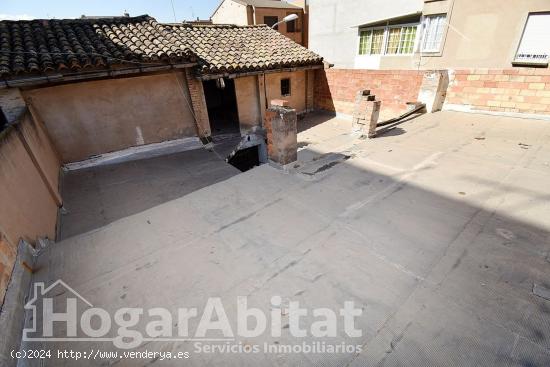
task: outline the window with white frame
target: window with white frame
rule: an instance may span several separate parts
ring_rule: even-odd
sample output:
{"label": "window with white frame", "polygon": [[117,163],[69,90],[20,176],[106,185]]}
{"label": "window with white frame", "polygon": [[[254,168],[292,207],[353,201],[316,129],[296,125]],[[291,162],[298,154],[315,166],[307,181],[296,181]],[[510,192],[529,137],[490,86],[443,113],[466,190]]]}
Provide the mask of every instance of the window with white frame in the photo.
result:
{"label": "window with white frame", "polygon": [[360,30],[359,35],[359,46],[358,55],[406,55],[414,53],[417,36],[417,32],[418,24],[409,24],[405,25],[390,25],[383,27],[372,28]]}
{"label": "window with white frame", "polygon": [[359,55],[368,55],[381,54],[382,50],[384,35],[384,28],[380,29],[374,29],[364,30],[360,32]]}
{"label": "window with white frame", "polygon": [[443,39],[445,27],[446,19],[446,14],[439,14],[437,15],[430,15],[425,17],[423,23],[422,44],[421,48],[422,52],[439,52],[441,48],[441,44]]}
{"label": "window with white frame", "polygon": [[388,38],[386,48],[386,54],[413,54],[416,37],[417,26],[403,26],[401,27],[389,27],[388,34]]}
{"label": "window with white frame", "polygon": [[546,65],[549,63],[550,53],[550,13],[530,13],[528,17],[513,64],[523,64]]}

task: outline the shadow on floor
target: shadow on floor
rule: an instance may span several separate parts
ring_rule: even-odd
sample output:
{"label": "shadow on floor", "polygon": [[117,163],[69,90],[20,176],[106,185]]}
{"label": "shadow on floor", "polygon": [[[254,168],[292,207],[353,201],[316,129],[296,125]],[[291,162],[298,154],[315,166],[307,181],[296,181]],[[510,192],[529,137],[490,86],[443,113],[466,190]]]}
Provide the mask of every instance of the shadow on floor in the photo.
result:
{"label": "shadow on floor", "polygon": [[335,118],[336,116],[335,114],[327,111],[315,111],[315,112],[304,115],[299,116],[297,123],[297,132],[300,133],[311,128],[328,121]]}
{"label": "shadow on floor", "polygon": [[62,192],[66,213],[61,216],[59,240],[63,239],[101,227],[114,221],[175,199],[238,174],[238,170],[224,161],[223,154],[228,148],[224,146],[232,143],[230,139],[224,144],[220,145],[220,153],[200,149],[147,159],[66,172],[63,177]]}

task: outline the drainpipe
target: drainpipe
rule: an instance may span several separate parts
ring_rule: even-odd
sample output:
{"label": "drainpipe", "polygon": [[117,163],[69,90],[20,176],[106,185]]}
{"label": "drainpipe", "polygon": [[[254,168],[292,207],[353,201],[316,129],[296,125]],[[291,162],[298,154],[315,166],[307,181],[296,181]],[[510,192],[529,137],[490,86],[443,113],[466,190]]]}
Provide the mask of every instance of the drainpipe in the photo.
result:
{"label": "drainpipe", "polygon": [[256,8],[253,4],[252,6],[252,10],[253,20],[253,24],[256,25],[256,9],[254,8]]}

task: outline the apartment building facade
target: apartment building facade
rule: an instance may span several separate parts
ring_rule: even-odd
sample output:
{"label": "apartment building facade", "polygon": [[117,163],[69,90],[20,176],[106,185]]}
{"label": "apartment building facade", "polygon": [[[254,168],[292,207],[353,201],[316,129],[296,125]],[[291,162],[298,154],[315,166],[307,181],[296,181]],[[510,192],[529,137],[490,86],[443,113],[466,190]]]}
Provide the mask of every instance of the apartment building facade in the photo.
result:
{"label": "apartment building facade", "polygon": [[435,70],[444,71],[449,79],[444,108],[465,111],[479,111],[504,114],[527,114],[533,117],[550,118],[550,72],[548,67],[550,56],[550,6],[549,0],[529,0],[506,2],[487,0],[398,0],[390,2],[379,0],[358,1],[354,0],[314,0],[309,4],[310,24],[310,50],[324,54],[326,60],[335,66],[324,74],[324,84],[319,87],[320,103],[326,108],[329,95],[331,107],[338,112],[348,113],[357,88],[370,89],[386,97],[388,103],[399,107],[394,112],[398,112],[417,95],[424,71]]}

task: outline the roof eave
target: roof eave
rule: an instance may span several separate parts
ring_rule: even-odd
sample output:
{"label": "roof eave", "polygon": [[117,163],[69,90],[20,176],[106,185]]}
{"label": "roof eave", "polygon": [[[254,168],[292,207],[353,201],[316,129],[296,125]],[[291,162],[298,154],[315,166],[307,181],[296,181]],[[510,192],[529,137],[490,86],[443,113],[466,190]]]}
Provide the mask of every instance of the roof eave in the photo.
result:
{"label": "roof eave", "polygon": [[162,65],[132,67],[126,68],[116,69],[96,70],[84,72],[64,73],[57,73],[53,74],[27,77],[19,77],[0,80],[0,89],[7,88],[11,88],[28,87],[48,84],[92,80],[96,79],[120,77],[125,75],[136,74],[159,72],[193,67],[197,65],[197,62],[190,62],[186,63],[178,63]]}
{"label": "roof eave", "polygon": [[367,22],[368,23],[364,23],[357,25],[351,26],[351,28],[360,28],[378,24],[380,23],[387,22],[400,21],[398,20],[404,19],[415,16],[420,16],[422,15],[422,11],[418,11],[416,12],[415,12],[404,14],[399,15],[387,18],[384,18]]}
{"label": "roof eave", "polygon": [[244,71],[239,71],[218,73],[198,74],[197,77],[202,80],[209,80],[221,78],[232,78],[248,76],[268,74],[272,73],[297,71],[306,70],[322,69],[325,68],[324,62],[319,64],[297,66],[295,67],[286,67],[271,69],[262,70]]}

